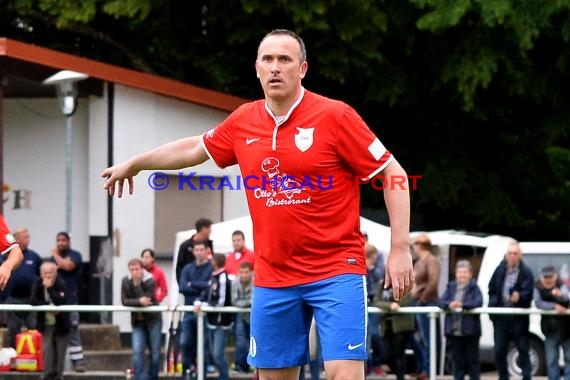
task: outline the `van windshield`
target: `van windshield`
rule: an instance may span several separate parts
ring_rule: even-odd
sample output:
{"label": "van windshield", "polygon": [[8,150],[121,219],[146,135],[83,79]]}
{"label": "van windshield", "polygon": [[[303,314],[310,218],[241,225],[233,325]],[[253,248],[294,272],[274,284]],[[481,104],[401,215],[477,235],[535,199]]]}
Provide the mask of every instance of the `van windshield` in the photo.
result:
{"label": "van windshield", "polygon": [[524,253],[522,257],[523,261],[533,272],[535,279],[539,277],[541,268],[551,265],[558,269],[559,277],[562,281],[566,281],[570,280],[570,253],[562,254],[563,253],[544,254]]}

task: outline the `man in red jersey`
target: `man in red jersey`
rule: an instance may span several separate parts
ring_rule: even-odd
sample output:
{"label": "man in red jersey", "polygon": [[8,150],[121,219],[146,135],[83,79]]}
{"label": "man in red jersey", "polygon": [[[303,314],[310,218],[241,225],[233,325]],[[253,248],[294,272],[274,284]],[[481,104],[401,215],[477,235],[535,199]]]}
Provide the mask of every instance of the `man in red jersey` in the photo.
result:
{"label": "man in red jersey", "polygon": [[[352,108],[342,102],[325,98],[304,89],[301,84],[308,67],[304,43],[298,35],[288,30],[278,29],[267,34],[259,45],[255,68],[266,98],[242,105],[218,126],[203,135],[184,138],[167,144],[104,170],[105,188],[121,197],[125,179],[129,184],[129,192],[133,193],[133,177],[142,170],[178,169],[199,164],[211,158],[220,168],[240,164],[254,228],[255,263],[254,294],[251,316],[251,342],[249,363],[258,369],[262,380],[298,380],[299,367],[308,361],[308,335],[311,318],[314,314],[321,339],[326,372],[329,379],[364,380],[364,361],[366,357],[366,299],[364,241],[359,224],[359,181],[368,180],[380,174],[386,177],[406,175],[405,171]],[[409,248],[409,190],[390,187],[383,191],[391,226],[391,248],[386,265],[386,287],[392,287],[395,299],[399,299],[413,287],[412,263]]]}
{"label": "man in red jersey", "polygon": [[239,276],[240,270],[240,265],[244,262],[249,262],[253,270],[254,266],[254,253],[249,249],[245,245],[245,235],[241,230],[237,230],[232,233],[232,244],[235,251],[228,253],[226,260],[225,268],[226,272],[229,276],[232,281]]}
{"label": "man in red jersey", "polygon": [[2,255],[7,254],[8,256],[0,266],[0,290],[4,290],[12,273],[21,263],[23,259],[23,253],[21,249],[10,232],[2,215],[0,215],[0,254]]}

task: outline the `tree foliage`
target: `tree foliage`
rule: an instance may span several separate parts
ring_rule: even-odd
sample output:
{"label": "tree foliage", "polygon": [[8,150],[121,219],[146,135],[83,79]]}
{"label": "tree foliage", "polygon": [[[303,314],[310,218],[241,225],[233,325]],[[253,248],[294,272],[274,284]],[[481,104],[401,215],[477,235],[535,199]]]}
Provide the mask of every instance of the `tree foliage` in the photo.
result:
{"label": "tree foliage", "polygon": [[[292,28],[301,34],[307,43],[309,66],[306,87],[353,104],[411,174],[423,175],[412,195],[414,214],[426,229],[459,227],[509,234],[522,239],[568,239],[570,232],[570,106],[569,81],[570,0],[453,0],[278,0],[271,2],[252,0],[151,1],[147,0],[0,0],[0,32],[6,36],[161,75],[250,98],[262,96],[254,77],[254,57],[260,38],[273,28]],[[383,208],[383,196],[369,188],[363,188],[363,206]]]}

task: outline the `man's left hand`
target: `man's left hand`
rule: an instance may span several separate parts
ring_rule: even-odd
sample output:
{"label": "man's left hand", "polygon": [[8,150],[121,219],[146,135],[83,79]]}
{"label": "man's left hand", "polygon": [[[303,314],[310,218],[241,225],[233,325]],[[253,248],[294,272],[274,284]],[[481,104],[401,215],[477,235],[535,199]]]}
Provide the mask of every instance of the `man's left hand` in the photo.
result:
{"label": "man's left hand", "polygon": [[413,266],[410,252],[408,247],[396,249],[392,248],[388,257],[386,265],[385,282],[385,288],[389,288],[392,287],[394,298],[397,302],[408,292],[412,289],[414,282]]}

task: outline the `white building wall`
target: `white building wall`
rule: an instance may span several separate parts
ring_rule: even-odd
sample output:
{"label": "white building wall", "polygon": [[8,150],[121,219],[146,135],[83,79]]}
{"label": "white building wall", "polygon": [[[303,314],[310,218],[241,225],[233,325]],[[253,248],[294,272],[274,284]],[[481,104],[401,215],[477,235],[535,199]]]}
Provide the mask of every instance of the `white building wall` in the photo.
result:
{"label": "white building wall", "polygon": [[[121,86],[116,86],[115,102],[114,155],[116,163],[126,160],[132,156],[173,140],[202,133],[214,127],[227,116],[228,112],[221,111]],[[114,304],[120,304],[120,290],[122,278],[128,274],[127,262],[132,258],[138,257],[142,249],[154,246],[154,191],[148,186],[148,178],[151,172],[146,170],[135,177],[135,192],[133,196],[125,195],[120,199],[115,199],[114,204],[115,249],[113,281]],[[237,191],[224,191],[224,219],[246,215],[245,194],[241,194],[241,202]],[[207,162],[189,170],[199,174],[220,176],[225,175],[234,176],[239,173],[237,167],[221,170],[211,162]],[[123,313],[114,313],[113,320],[124,331],[130,330],[130,315]],[[170,278],[171,267],[165,267],[166,277]]]}
{"label": "white building wall", "polygon": [[[42,257],[48,257],[55,246],[56,233],[65,230],[66,198],[66,168],[65,163],[66,141],[66,119],[60,111],[57,99],[4,99],[4,183],[9,186],[9,190],[4,192],[4,215],[12,229],[22,226],[28,227],[31,235],[30,248],[36,250]],[[87,201],[88,197],[87,147],[88,143],[87,125],[89,112],[86,99],[80,99],[77,111],[73,117],[73,148],[72,247],[82,253],[85,260],[89,260],[88,215]],[[15,190],[28,196],[22,200],[21,209],[15,209]]]}
{"label": "white building wall", "polygon": [[[11,228],[25,226],[29,228],[32,240],[30,246],[44,257],[48,257],[55,246],[55,233],[65,229],[65,133],[66,119],[60,112],[57,98],[44,99],[4,99],[4,180],[8,188],[4,193],[4,214]],[[114,108],[114,159],[117,164],[136,154],[176,139],[202,133],[214,127],[227,116],[226,112],[122,86],[116,86]],[[107,197],[100,174],[107,165],[107,137],[108,125],[107,92],[101,97],[81,98],[73,120],[73,164],[72,247],[80,251],[85,261],[89,261],[89,237],[107,235]],[[128,273],[127,262],[134,257],[138,257],[142,248],[154,246],[154,192],[147,183],[150,172],[142,172],[135,179],[135,195],[113,200],[114,254],[112,261],[113,275],[113,304],[119,305],[121,280]],[[223,198],[223,220],[247,215],[248,211],[244,192],[224,189]],[[222,170],[209,161],[199,166],[184,171],[216,176],[228,175],[233,184],[240,169],[236,166]],[[114,313],[113,322],[119,324],[121,331],[130,331],[129,313]],[[22,193],[21,208],[14,209],[15,198],[14,191]],[[167,279],[170,279],[171,265],[164,260],[159,263],[165,270]],[[175,236],[171,236],[174,247]]]}
{"label": "white building wall", "polygon": [[103,188],[103,181],[100,175],[103,170],[107,165],[108,149],[107,150],[108,132],[108,122],[107,93],[105,90],[102,98],[94,96],[90,98],[89,105],[88,139],[89,143],[88,152],[89,157],[88,161],[88,191],[89,229],[88,231],[90,236],[107,236],[107,200],[108,198],[107,193]]}

